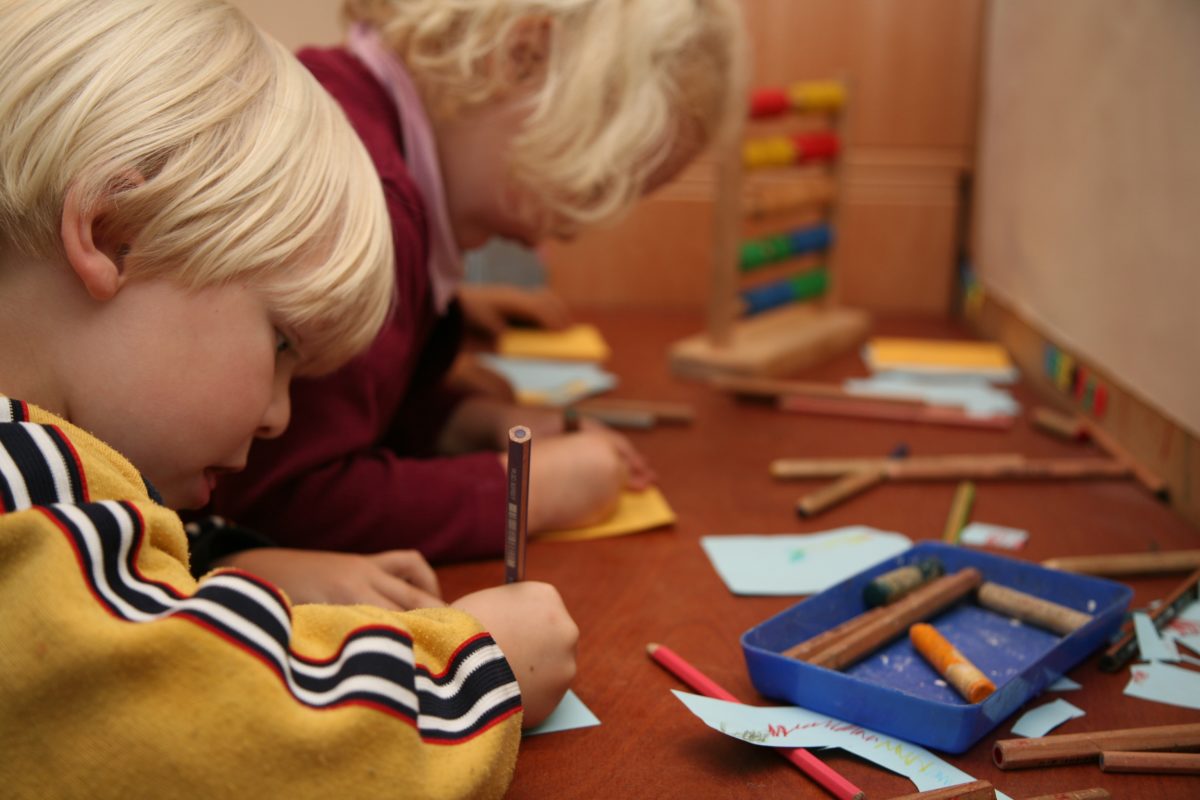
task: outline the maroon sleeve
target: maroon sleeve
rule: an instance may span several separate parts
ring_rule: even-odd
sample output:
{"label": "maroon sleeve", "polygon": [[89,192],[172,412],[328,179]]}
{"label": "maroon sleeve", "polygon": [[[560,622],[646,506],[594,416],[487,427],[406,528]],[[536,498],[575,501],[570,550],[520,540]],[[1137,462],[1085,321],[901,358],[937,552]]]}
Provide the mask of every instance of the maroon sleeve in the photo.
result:
{"label": "maroon sleeve", "polygon": [[280,543],[301,547],[362,552],[414,547],[435,561],[497,555],[503,550],[505,478],[496,453],[440,458],[429,457],[438,434],[462,396],[446,387],[443,380],[458,350],[462,323],[457,308],[440,318],[432,307],[427,266],[428,238],[424,206],[404,164],[399,124],[389,97],[364,67],[344,50],[305,50],[298,57],[341,105],[369,151],[380,174],[392,224],[396,263],[397,293],[388,323],[367,352],[330,376],[293,381],[291,423],[281,438],[254,443],[246,471],[221,480],[211,510],[265,533]]}

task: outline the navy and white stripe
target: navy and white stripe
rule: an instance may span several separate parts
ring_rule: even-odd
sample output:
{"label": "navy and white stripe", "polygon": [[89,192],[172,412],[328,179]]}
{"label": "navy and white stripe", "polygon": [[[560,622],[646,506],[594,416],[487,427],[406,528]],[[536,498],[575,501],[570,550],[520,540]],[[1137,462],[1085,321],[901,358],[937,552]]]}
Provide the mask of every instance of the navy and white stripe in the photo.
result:
{"label": "navy and white stripe", "polygon": [[11,422],[19,422],[28,421],[28,416],[26,407],[22,402],[0,395],[0,423]]}
{"label": "navy and white stripe", "polygon": [[321,663],[290,651],[292,623],[287,606],[273,588],[243,574],[221,574],[206,580],[192,597],[181,596],[167,585],[141,577],[134,561],[144,534],[143,520],[135,507],[125,502],[106,501],[81,505],[58,504],[42,509],[69,538],[96,596],[114,615],[135,623],[151,623],[174,615],[191,619],[255,655],[277,674],[294,699],[313,708],[328,708],[351,704],[369,704],[410,721],[425,741],[454,743],[473,737],[520,708],[519,688],[507,663],[492,638],[482,634],[467,642],[451,659],[446,672],[436,676],[414,662],[411,638],[400,630],[383,627],[364,628],[349,634],[336,657]]}
{"label": "navy and white stripe", "polygon": [[[0,501],[3,511],[13,511],[60,502],[67,503],[87,502],[86,489],[81,466],[73,449],[60,430],[54,426],[15,421],[7,424],[0,424]],[[12,413],[11,401],[0,401],[0,409]]]}

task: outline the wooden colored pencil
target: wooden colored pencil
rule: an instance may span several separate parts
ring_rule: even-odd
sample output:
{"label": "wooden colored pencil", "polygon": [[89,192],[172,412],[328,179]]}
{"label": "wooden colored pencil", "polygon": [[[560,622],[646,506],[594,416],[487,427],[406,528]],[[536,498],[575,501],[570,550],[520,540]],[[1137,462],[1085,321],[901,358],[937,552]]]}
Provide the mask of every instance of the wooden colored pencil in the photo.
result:
{"label": "wooden colored pencil", "polygon": [[852,632],[886,613],[887,609],[881,606],[870,609],[816,635],[794,645],[782,651],[782,655],[808,662],[812,656],[841,639],[847,636]]}
{"label": "wooden colored pencil", "polygon": [[1021,620],[1062,635],[1068,635],[1092,620],[1092,616],[1051,601],[990,582],[984,582],[977,592],[977,602],[986,608]]}
{"label": "wooden colored pencil", "polygon": [[957,544],[962,530],[969,520],[975,494],[975,485],[969,481],[963,481],[957,487],[951,504],[943,534],[943,540],[948,543]]}
{"label": "wooden colored pencil", "polygon": [[889,480],[999,480],[1008,479],[1045,480],[1049,479],[1066,480],[1129,477],[1130,471],[1129,466],[1115,460],[1092,458],[1057,458],[1031,459],[1025,458],[1020,463],[1008,464],[992,464],[928,465],[914,459],[894,459],[884,468]]}
{"label": "wooden colored pencil", "polygon": [[1188,753],[1139,752],[1105,751],[1100,754],[1100,769],[1105,772],[1200,775],[1200,754]]}
{"label": "wooden colored pencil", "polygon": [[940,471],[969,470],[1018,466],[1026,462],[1024,455],[1013,453],[996,454],[925,456],[915,456],[902,459],[888,458],[778,459],[772,461],[769,468],[771,476],[777,479],[808,479],[840,477],[848,473],[871,469],[887,470],[889,466],[899,461],[912,465],[914,469],[926,468]]}
{"label": "wooden colored pencil", "polygon": [[1200,748],[1200,723],[1171,725],[1027,738],[1000,740],[993,747],[993,762],[1004,770],[1080,763],[1097,760],[1103,751],[1174,751]]}
{"label": "wooden colored pencil", "polygon": [[657,419],[654,413],[647,410],[612,408],[597,408],[578,405],[577,407],[580,414],[596,420],[613,428],[636,429],[649,429],[655,426]]}
{"label": "wooden colored pencil", "polygon": [[[1156,629],[1160,631],[1176,617],[1181,610],[1200,597],[1200,568],[1176,586],[1160,605],[1149,612],[1149,616]],[[1131,621],[1122,627],[1121,637],[1104,652],[1099,662],[1101,671],[1112,672],[1119,670],[1133,658],[1138,648],[1135,631]]]}
{"label": "wooden colored pencil", "polygon": [[995,692],[995,684],[940,633],[936,628],[926,623],[916,623],[909,628],[909,637],[915,649],[959,694],[973,704],[981,702]]}
{"label": "wooden colored pencil", "polygon": [[1074,556],[1049,559],[1042,562],[1044,566],[1075,573],[1108,577],[1134,575],[1146,575],[1177,572],[1189,572],[1200,568],[1200,549],[1187,550],[1162,551],[1104,555]]}
{"label": "wooden colored pencil", "polygon": [[796,502],[796,513],[802,517],[813,516],[874,486],[884,479],[884,471],[877,469],[866,469],[849,473],[820,489],[803,496]]}
{"label": "wooden colored pencil", "polygon": [[893,403],[884,398],[855,396],[845,397],[824,397],[794,394],[780,396],[777,407],[788,412],[862,419],[870,419],[994,429],[1007,429],[1013,425],[1014,417],[1010,415],[973,416],[960,408],[922,404],[916,405]]}
{"label": "wooden colored pencil", "polygon": [[507,496],[505,551],[505,582],[509,583],[524,580],[525,557],[528,522],[528,505],[531,445],[532,433],[526,426],[515,426],[508,431]]}
{"label": "wooden colored pencil", "polygon": [[855,628],[842,638],[831,643],[808,659],[809,663],[837,670],[849,666],[903,633],[913,624],[927,619],[964,597],[982,583],[982,576],[977,569],[969,567],[930,582],[890,606],[881,607],[881,614],[873,615],[870,621]]}
{"label": "wooden colored pencil", "polygon": [[974,781],[969,783],[894,797],[890,800],[993,800],[996,796],[994,787],[986,781]]}
{"label": "wooden colored pencil", "polygon": [[[803,748],[771,748],[840,800],[863,800],[864,794],[859,788]],[[669,648],[663,645],[652,643],[646,647],[653,660],[677,678],[704,696],[731,702],[739,702],[737,698]]]}
{"label": "wooden colored pencil", "polygon": [[1040,795],[1034,797],[1024,798],[1024,800],[1111,800],[1111,794],[1106,790],[1102,788],[1088,788],[1090,789],[1072,790],[1050,794]]}

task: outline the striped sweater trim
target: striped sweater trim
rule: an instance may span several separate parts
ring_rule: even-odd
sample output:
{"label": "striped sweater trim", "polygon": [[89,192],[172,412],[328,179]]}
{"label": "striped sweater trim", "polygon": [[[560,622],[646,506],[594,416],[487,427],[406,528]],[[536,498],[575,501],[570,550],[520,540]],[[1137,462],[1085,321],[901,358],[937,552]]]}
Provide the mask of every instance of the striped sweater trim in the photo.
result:
{"label": "striped sweater trim", "polygon": [[[8,423],[0,423],[0,500],[4,511],[15,511],[35,506],[49,505],[58,502],[76,504],[89,501],[87,487],[80,458],[72,445],[60,429],[53,425],[42,425],[14,419]],[[3,400],[0,404],[0,411],[14,412],[13,401]]]}
{"label": "striped sweater trim", "polygon": [[488,634],[478,634],[455,651],[445,671],[436,675],[415,661],[409,634],[386,626],[364,627],[348,633],[338,653],[325,660],[310,659],[291,651],[292,621],[288,607],[274,588],[245,573],[222,572],[204,581],[193,596],[182,596],[169,585],[144,578],[135,563],[144,535],[144,523],[136,507],[126,502],[106,501],[78,506],[59,504],[39,509],[67,536],[92,593],[114,617],[136,623],[151,623],[174,616],[191,621],[255,656],[276,674],[287,691],[300,703],[320,710],[358,704],[373,707],[411,723],[423,740],[433,743],[458,743],[474,737],[521,709],[519,688],[504,656]]}

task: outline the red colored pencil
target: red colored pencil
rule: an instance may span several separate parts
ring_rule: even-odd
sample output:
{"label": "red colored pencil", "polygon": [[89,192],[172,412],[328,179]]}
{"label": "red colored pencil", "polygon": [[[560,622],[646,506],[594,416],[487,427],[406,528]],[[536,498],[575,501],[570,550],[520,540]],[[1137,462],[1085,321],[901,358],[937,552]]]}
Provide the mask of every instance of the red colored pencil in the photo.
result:
{"label": "red colored pencil", "polygon": [[[861,790],[830,767],[803,748],[772,748],[839,800],[862,800],[865,796]],[[701,694],[710,698],[739,703],[736,697],[714,682],[677,654],[666,646],[652,643],[646,646],[650,656],[670,673]]]}

